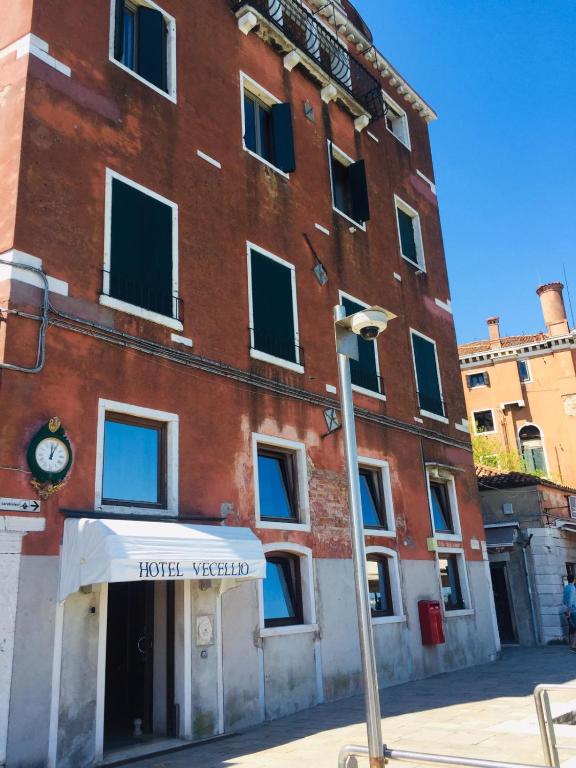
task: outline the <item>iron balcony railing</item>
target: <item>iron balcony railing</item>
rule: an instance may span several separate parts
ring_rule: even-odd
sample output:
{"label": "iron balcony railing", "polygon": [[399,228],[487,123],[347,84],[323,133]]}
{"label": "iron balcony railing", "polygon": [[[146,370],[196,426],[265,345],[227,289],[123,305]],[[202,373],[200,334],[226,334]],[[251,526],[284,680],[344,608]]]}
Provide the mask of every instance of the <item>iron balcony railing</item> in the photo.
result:
{"label": "iron balcony railing", "polygon": [[384,116],[386,108],[379,81],[348,52],[335,35],[318,20],[311,12],[294,0],[231,0],[234,13],[244,7],[251,7],[258,12],[280,31],[301,51],[308,55],[329,77],[335,81],[376,120]]}
{"label": "iron balcony railing", "polygon": [[363,389],[371,391],[375,393],[383,395],[384,393],[384,381],[382,377],[378,375],[372,370],[359,367],[354,361],[351,361],[351,378],[352,384]]}
{"label": "iron balcony railing", "polygon": [[103,270],[103,294],[146,310],[180,321],[183,317],[183,299],[177,294],[146,283],[142,280],[138,280],[137,276],[130,278],[117,274],[113,271]]}
{"label": "iron balcony railing", "polygon": [[432,413],[441,417],[446,417],[446,409],[444,399],[441,397],[432,397],[424,393],[419,392],[417,393],[420,409],[427,412]]}
{"label": "iron balcony railing", "polygon": [[277,336],[263,332],[253,328],[249,328],[250,334],[250,349],[302,366],[304,365],[304,350],[301,346],[295,345],[294,340],[282,339]]}

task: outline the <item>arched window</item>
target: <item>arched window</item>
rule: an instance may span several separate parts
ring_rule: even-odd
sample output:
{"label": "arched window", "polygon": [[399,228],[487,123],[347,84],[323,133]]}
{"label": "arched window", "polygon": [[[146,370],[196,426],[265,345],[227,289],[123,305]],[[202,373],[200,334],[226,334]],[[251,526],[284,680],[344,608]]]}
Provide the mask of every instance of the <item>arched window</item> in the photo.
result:
{"label": "arched window", "polygon": [[531,424],[527,424],[520,429],[519,434],[520,450],[528,471],[548,472],[547,471],[543,442],[540,430],[536,425]]}

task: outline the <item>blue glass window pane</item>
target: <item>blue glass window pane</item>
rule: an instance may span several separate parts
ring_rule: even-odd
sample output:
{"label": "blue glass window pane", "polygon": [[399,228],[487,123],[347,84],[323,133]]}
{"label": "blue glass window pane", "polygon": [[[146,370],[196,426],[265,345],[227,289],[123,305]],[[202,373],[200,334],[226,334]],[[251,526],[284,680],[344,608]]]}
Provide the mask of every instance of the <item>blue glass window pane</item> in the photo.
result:
{"label": "blue glass window pane", "polygon": [[158,495],[159,481],[159,462],[161,433],[158,429],[106,420],[105,426],[103,476],[103,486],[102,495],[104,499],[156,504],[160,502]]}
{"label": "blue glass window pane", "polygon": [[258,455],[258,474],[260,518],[269,518],[295,519],[295,512],[292,508],[283,470],[282,462],[290,459],[263,455]]}
{"label": "blue glass window pane", "polygon": [[280,563],[267,561],[266,570],[266,577],[263,584],[264,604],[264,620],[294,619],[296,616],[296,612],[294,603],[286,577],[286,571]]}
{"label": "blue glass window pane", "polygon": [[381,522],[379,518],[376,502],[373,496],[373,492],[370,486],[370,481],[366,474],[362,473],[360,475],[361,502],[364,526],[369,527],[381,527]]}
{"label": "blue glass window pane", "polygon": [[382,615],[393,615],[393,610],[388,563],[385,559],[380,559],[376,560],[370,559],[366,562],[367,571],[369,596],[371,612]]}
{"label": "blue glass window pane", "polygon": [[464,605],[459,576],[457,560],[455,555],[451,555],[439,559],[443,600],[446,610],[451,610],[462,609]]}
{"label": "blue glass window pane", "polygon": [[436,531],[445,532],[453,532],[450,519],[449,503],[446,486],[439,484],[431,483],[430,487],[432,508],[434,521],[434,527]]}
{"label": "blue glass window pane", "polygon": [[134,58],[135,46],[135,14],[133,10],[125,6],[124,9],[124,24],[123,47],[122,63],[129,68],[133,70],[135,69],[135,62]]}
{"label": "blue glass window pane", "polygon": [[526,361],[518,361],[518,366],[520,381],[522,382],[526,382],[530,380],[530,376],[528,368],[528,365]]}

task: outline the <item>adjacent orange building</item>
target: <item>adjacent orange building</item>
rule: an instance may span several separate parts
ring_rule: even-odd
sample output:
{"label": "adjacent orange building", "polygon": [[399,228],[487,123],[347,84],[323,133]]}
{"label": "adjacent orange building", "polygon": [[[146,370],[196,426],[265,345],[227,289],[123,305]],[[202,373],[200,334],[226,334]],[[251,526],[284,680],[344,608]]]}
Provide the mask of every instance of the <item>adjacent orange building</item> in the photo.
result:
{"label": "adjacent orange building", "polygon": [[[576,480],[576,332],[569,327],[563,297],[563,284],[553,281],[538,288],[546,331],[522,336],[500,336],[499,317],[487,318],[489,339],[459,345],[460,361],[468,414],[472,433],[497,440],[505,451],[519,453],[526,470],[541,473],[563,484],[575,486]],[[492,463],[499,463],[495,455]]]}

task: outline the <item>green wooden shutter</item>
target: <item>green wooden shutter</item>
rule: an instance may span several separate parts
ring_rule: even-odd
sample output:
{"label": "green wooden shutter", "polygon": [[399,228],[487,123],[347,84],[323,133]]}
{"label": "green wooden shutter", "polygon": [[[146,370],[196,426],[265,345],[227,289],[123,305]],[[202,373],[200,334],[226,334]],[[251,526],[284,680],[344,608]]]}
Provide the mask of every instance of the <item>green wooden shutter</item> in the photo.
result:
{"label": "green wooden shutter", "polygon": [[[362,339],[358,336],[358,343],[359,361],[350,359],[351,380],[354,385],[376,392],[380,392],[380,384],[377,372],[376,358],[377,350],[375,342]],[[342,298],[342,304],[345,308],[347,316],[366,309],[364,306],[347,298]]]}
{"label": "green wooden shutter", "polygon": [[364,223],[370,219],[370,213],[366,173],[365,164],[364,160],[359,160],[348,167],[348,176],[350,188],[352,211],[352,217],[356,222]]}
{"label": "green wooden shutter", "polygon": [[414,223],[412,217],[399,208],[397,208],[397,213],[400,233],[401,249],[403,256],[413,262],[414,264],[418,265],[418,259],[415,236]]}
{"label": "green wooden shutter", "polygon": [[301,362],[298,358],[296,350],[292,285],[292,269],[253,249],[251,256],[252,307],[253,323],[253,345],[255,349],[291,362]]}
{"label": "green wooden shutter", "polygon": [[288,103],[282,103],[273,105],[271,112],[271,118],[275,165],[286,173],[290,173],[296,170],[295,154],[291,105]]}
{"label": "green wooden shutter", "polygon": [[137,32],[138,36],[137,71],[142,77],[162,90],[167,91],[167,30],[163,15],[160,11],[143,6],[137,6]]}
{"label": "green wooden shutter", "polygon": [[420,408],[437,415],[444,416],[444,409],[442,401],[434,344],[418,335],[412,333],[412,339],[414,354]]}
{"label": "green wooden shutter", "polygon": [[174,316],[172,289],[172,234],[173,212],[171,207],[117,179],[113,179],[112,192],[111,255],[110,295],[126,302],[170,317]]}
{"label": "green wooden shutter", "polygon": [[123,56],[124,30],[124,0],[115,0],[116,3],[115,8],[115,18],[114,41],[114,57],[117,61],[121,61]]}

